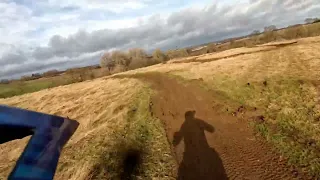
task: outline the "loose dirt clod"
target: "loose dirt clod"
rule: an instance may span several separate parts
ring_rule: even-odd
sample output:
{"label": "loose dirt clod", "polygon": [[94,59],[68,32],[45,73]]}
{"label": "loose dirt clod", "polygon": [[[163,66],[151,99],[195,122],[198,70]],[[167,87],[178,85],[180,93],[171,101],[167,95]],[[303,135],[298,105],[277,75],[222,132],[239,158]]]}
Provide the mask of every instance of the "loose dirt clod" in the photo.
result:
{"label": "loose dirt clod", "polygon": [[263,123],[265,121],[265,117],[261,115],[257,116],[253,118],[256,123]]}
{"label": "loose dirt clod", "polygon": [[263,85],[266,86],[267,86],[267,81],[263,81]]}

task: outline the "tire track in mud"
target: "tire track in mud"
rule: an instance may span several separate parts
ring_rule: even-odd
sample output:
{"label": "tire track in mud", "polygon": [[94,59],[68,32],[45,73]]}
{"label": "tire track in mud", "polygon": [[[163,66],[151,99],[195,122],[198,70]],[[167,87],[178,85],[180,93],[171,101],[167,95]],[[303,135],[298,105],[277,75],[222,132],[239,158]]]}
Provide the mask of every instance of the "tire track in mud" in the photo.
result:
{"label": "tire track in mud", "polygon": [[288,167],[285,161],[281,159],[279,155],[274,152],[271,147],[262,140],[255,137],[252,127],[249,127],[247,122],[228,115],[223,115],[216,110],[219,105],[215,100],[212,93],[204,90],[195,83],[181,84],[174,79],[158,73],[149,73],[127,76],[126,77],[136,78],[151,83],[151,87],[157,91],[150,104],[150,109],[153,115],[157,117],[163,121],[169,142],[172,146],[172,150],[175,154],[178,165],[177,172],[177,179],[204,179],[202,180],[222,179],[304,179],[293,169]]}

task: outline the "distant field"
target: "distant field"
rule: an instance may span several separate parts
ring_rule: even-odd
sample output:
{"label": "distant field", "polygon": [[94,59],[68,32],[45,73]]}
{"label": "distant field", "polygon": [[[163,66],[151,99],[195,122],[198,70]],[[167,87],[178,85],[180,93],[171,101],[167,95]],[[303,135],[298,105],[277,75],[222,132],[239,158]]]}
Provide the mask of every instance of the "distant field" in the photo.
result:
{"label": "distant field", "polygon": [[49,88],[54,87],[60,85],[66,84],[66,82],[59,81],[55,81],[54,78],[48,78],[50,79],[37,80],[21,82],[16,82],[9,84],[0,84],[0,98],[5,98],[23,94],[28,93],[35,92],[40,90]]}
{"label": "distant field", "polygon": [[6,98],[24,94],[29,93],[35,92],[41,90],[59,86],[64,85],[70,84],[96,78],[102,76],[101,73],[102,75],[101,69],[97,69],[95,70],[90,70],[90,74],[86,71],[87,72],[82,72],[65,74],[52,77],[46,77],[34,80],[26,81],[16,81],[12,82],[9,84],[0,84],[0,98]]}
{"label": "distant field", "polygon": [[0,84],[0,98],[5,98],[20,95],[24,94],[38,91],[44,89],[55,87],[61,85],[69,84],[72,82],[67,80],[60,78],[62,77],[54,77],[52,78],[48,78],[35,80],[18,82],[14,82],[10,84]]}

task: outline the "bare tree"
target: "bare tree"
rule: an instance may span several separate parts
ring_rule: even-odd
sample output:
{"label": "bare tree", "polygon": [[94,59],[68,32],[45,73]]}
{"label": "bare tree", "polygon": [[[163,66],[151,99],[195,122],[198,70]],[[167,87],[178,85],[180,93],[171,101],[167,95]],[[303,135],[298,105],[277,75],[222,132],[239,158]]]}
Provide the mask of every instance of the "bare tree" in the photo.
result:
{"label": "bare tree", "polygon": [[130,60],[129,68],[132,69],[134,69],[147,66],[147,59],[148,55],[147,54],[143,49],[139,48],[134,48],[129,50],[127,55]]}
{"label": "bare tree", "polygon": [[165,62],[169,59],[168,58],[160,49],[156,49],[153,53],[152,56],[155,61],[160,62]]}
{"label": "bare tree", "polygon": [[139,48],[132,48],[134,49],[130,49],[128,52],[128,56],[132,59],[139,59],[147,57],[147,54],[143,49]]}
{"label": "bare tree", "polygon": [[176,50],[168,50],[166,53],[166,54],[169,58],[170,59],[176,58],[187,57],[189,55],[186,49],[180,49]]}
{"label": "bare tree", "polygon": [[117,51],[113,51],[112,55],[111,56],[112,60],[116,63],[115,64],[125,67],[126,69],[131,62],[131,60],[126,53],[118,50]]}
{"label": "bare tree", "polygon": [[108,52],[106,52],[101,58],[100,62],[100,66],[103,67],[108,68],[109,71],[113,70],[113,69],[115,66],[115,62],[112,58],[112,54]]}

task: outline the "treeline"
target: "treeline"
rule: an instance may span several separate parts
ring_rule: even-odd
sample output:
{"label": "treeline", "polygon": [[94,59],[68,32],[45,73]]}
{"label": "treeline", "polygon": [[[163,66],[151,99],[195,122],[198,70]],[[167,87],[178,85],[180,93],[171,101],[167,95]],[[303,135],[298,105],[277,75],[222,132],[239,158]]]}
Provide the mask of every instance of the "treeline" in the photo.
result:
{"label": "treeline", "polygon": [[[47,71],[43,73],[36,73],[29,75],[22,76],[20,79],[20,81],[27,81],[34,80],[42,78],[48,78],[58,76],[64,74],[75,76],[79,76],[82,80],[84,75],[88,76],[93,77],[91,70],[92,71],[96,69],[98,69],[101,67],[98,65],[92,65],[94,66],[89,66],[77,68],[70,68],[64,71],[60,71],[55,69]],[[2,80],[0,80],[0,84],[10,83],[10,80],[4,79]],[[87,79],[91,79],[89,78],[84,78]]]}
{"label": "treeline", "polygon": [[27,81],[39,79],[45,77],[53,77],[58,75],[62,73],[63,73],[63,71],[53,70],[49,70],[49,71],[42,73],[35,73],[31,75],[26,75],[21,77],[20,80],[25,81]]}
{"label": "treeline", "polygon": [[193,51],[188,55],[200,55],[205,53],[209,53],[218,52],[234,48],[247,47],[255,47],[253,46],[275,41],[290,40],[300,38],[311,37],[320,35],[320,22],[315,22],[305,24],[293,25],[286,28],[278,29],[274,25],[265,27],[263,32],[256,30],[251,33],[251,35],[239,38],[233,38],[226,41],[221,42],[217,43],[210,43],[206,45],[203,49],[197,51]]}
{"label": "treeline", "polygon": [[118,50],[104,53],[100,61],[100,66],[107,69],[110,73],[115,73],[123,71],[135,69],[152,65],[160,63],[165,63],[169,60],[175,58],[184,57],[189,56],[189,55],[186,49],[169,50],[169,51],[164,52],[159,49],[156,49],[151,55],[149,54],[144,50],[140,48],[132,48],[134,49],[130,49],[127,51],[122,51]]}

